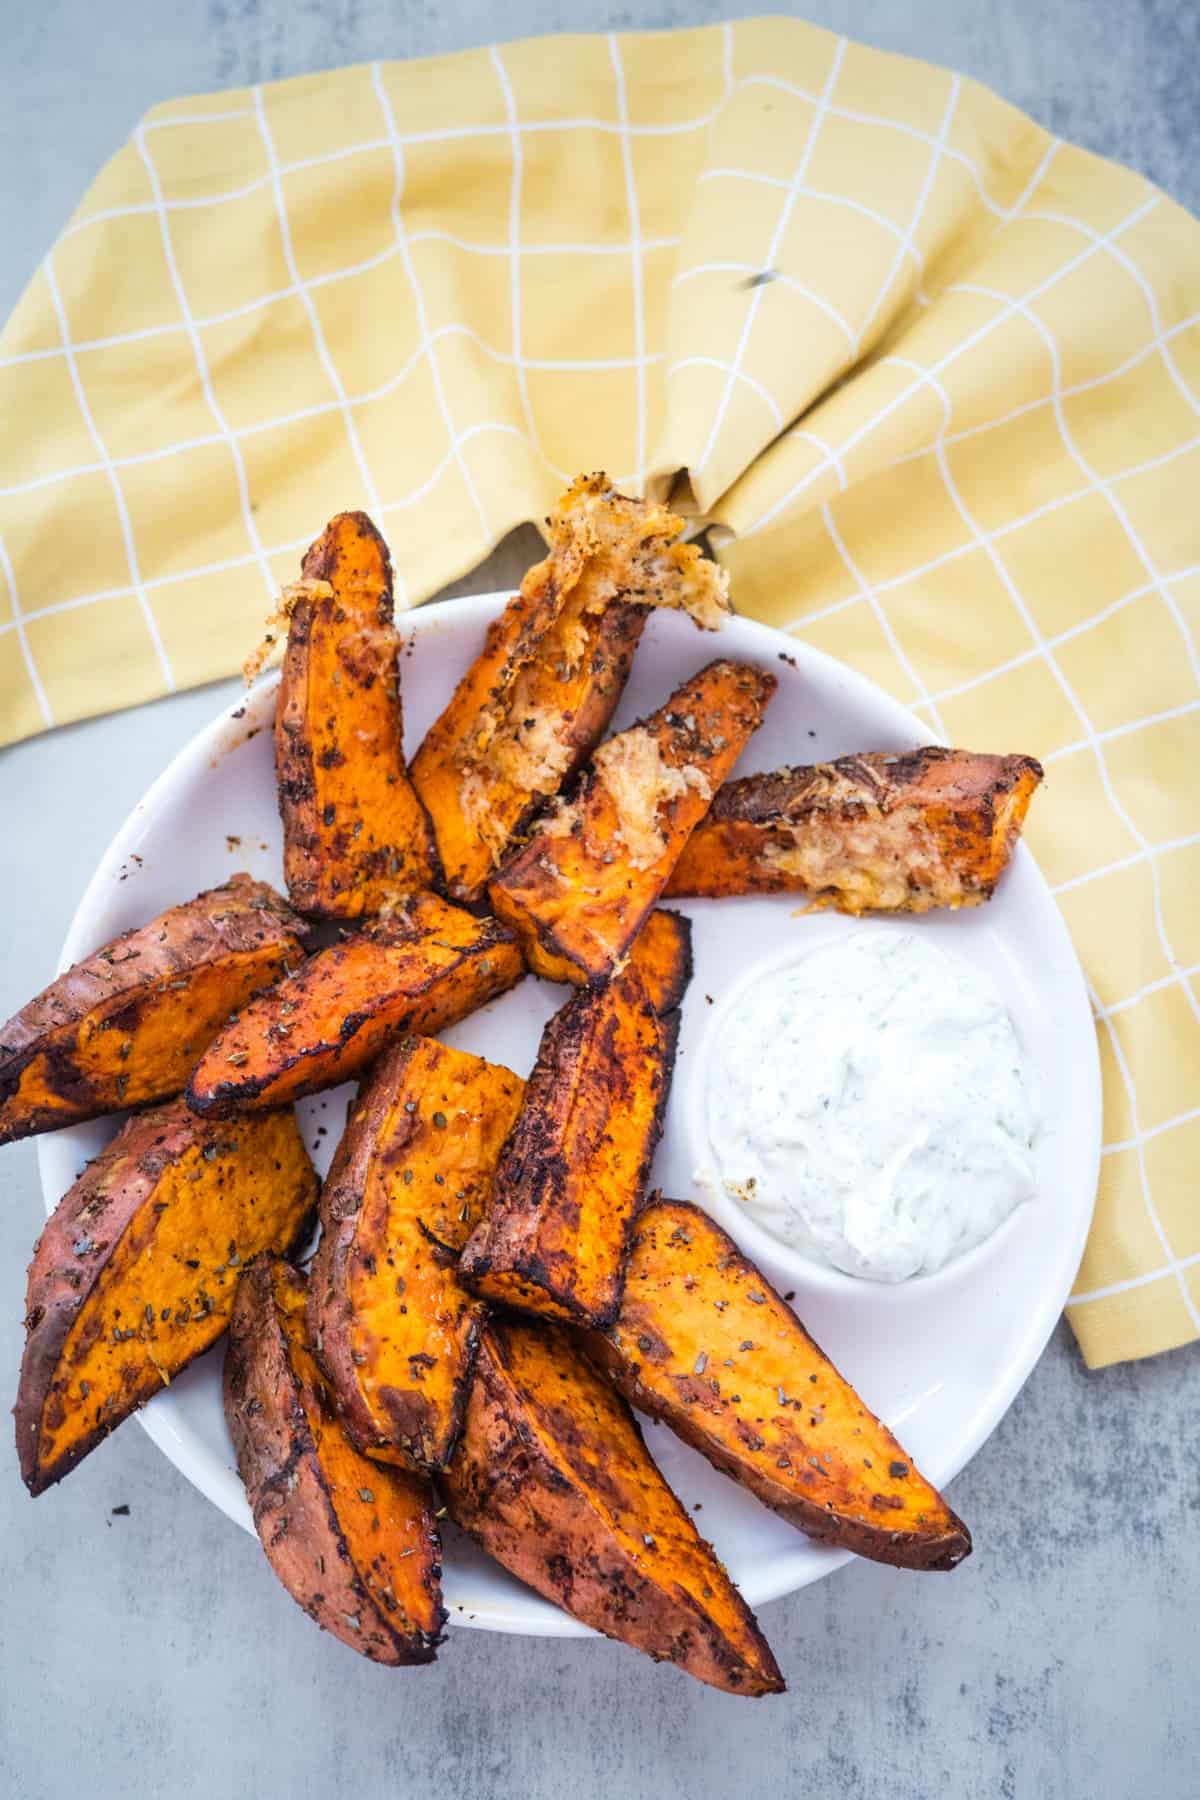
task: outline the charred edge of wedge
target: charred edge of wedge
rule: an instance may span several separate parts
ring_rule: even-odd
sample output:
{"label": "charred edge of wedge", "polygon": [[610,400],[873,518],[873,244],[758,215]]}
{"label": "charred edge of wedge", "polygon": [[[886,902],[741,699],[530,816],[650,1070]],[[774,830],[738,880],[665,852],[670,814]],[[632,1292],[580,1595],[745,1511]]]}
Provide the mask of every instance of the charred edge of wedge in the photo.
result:
{"label": "charred edge of wedge", "polygon": [[694,974],[694,962],[691,920],[673,909],[658,907],[652,911],[630,950],[630,962],[638,968],[652,1004],[661,1018],[680,1007]]}

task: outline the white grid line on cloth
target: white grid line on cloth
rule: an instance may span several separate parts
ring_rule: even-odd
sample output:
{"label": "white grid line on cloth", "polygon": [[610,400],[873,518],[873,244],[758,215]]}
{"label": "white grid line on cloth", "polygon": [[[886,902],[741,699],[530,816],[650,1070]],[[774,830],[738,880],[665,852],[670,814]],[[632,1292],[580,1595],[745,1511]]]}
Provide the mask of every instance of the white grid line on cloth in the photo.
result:
{"label": "white grid line on cloth", "polygon": [[[1164,333],[1157,299],[1152,286],[1136,262],[1114,243],[1106,242],[1103,247],[1132,276],[1145,298],[1151,319],[1156,341],[1163,345],[1164,360],[1175,385],[1191,409],[1200,415],[1200,403],[1166,346],[1168,334]],[[1095,241],[1101,236],[1087,223],[1064,215],[1040,209],[1027,215],[1030,219],[1039,219],[1072,229]]]}
{"label": "white grid line on cloth", "polygon": [[146,130],[166,129],[176,125],[185,124],[191,125],[226,121],[250,116],[250,108],[236,108],[219,111],[177,114],[157,120],[143,122]]}
{"label": "white grid line on cloth", "polygon": [[[382,504],[380,509],[381,515],[385,516],[390,512],[404,510],[420,502],[435,486],[455,458],[456,452],[455,446],[451,445],[445,452],[432,472],[419,486],[400,498]],[[494,433],[514,436],[528,443],[527,434],[515,425],[495,421],[485,421],[468,428],[459,435],[456,441],[457,445],[464,446],[479,436]]]}
{"label": "white grid line on cloth", "polygon": [[1101,743],[1135,734],[1143,730],[1200,711],[1200,697],[1093,733],[1050,752],[1042,759],[1047,765],[1052,765],[1068,756],[1078,754],[1095,743]]}
{"label": "white grid line on cloth", "polygon": [[668,379],[691,367],[700,366],[716,369],[731,379],[735,378],[750,388],[763,403],[771,414],[777,432],[782,429],[784,422],[783,414],[770,391],[752,375],[719,358],[702,355],[694,355],[677,360],[670,365],[667,371]]}
{"label": "white grid line on cloth", "polygon": [[498,47],[493,44],[488,53],[503,95],[510,140],[511,171],[509,197],[509,247],[510,303],[513,363],[516,370],[518,391],[527,441],[544,465],[561,481],[571,482],[571,477],[551,463],[544,450],[533,412],[527,381],[528,366],[523,355],[523,317],[520,256],[519,252],[524,173],[524,157],[521,136],[522,129],[513,89]]}
{"label": "white grid line on cloth", "polygon": [[[889,592],[955,561],[974,554],[979,547],[973,539],[893,576],[887,577],[872,584],[877,594]],[[993,529],[989,535],[996,542],[1025,528],[1048,514],[1074,504],[1090,495],[1094,490],[1089,484],[1044,503],[1030,512]],[[843,612],[861,603],[863,595],[855,593],[798,616],[780,627],[783,631],[794,631]],[[1110,479],[1120,481],[1162,466],[1200,447],[1200,437],[1159,456],[1127,467]],[[1167,584],[1195,575],[1200,565],[1190,565],[1161,577]],[[1074,635],[1102,619],[1109,609],[1104,609],[1061,636]],[[971,687],[1005,671],[1007,665],[999,664],[970,681]],[[1149,583],[1125,598],[1135,598],[1144,591],[1154,591],[1154,583]],[[1022,661],[1039,654],[1034,647],[1013,662]],[[941,690],[936,697],[945,699],[958,690]],[[830,448],[831,457],[837,454]]]}
{"label": "white grid line on cloth", "polygon": [[[1146,998],[1173,985],[1175,980],[1175,975],[1168,975],[1145,984],[1132,994],[1098,1008],[1095,1015],[1097,1019],[1111,1017],[1134,1008]],[[1191,979],[1200,974],[1200,962],[1182,968],[1178,971],[1180,978]]]}
{"label": "white grid line on cloth", "polygon": [[408,242],[402,211],[405,170],[404,150],[399,140],[391,102],[383,82],[380,62],[371,63],[372,82],[384,120],[393,153],[394,179],[391,209],[393,225],[403,264],[413,294],[422,344],[426,347],[436,401],[465,486],[475,509],[484,543],[490,538],[487,516],[474,479],[462,451],[447,399],[435,346],[431,343],[427,308]]}
{"label": "white grid line on cloth", "polygon": [[[1131,227],[1158,204],[1160,195],[1153,193],[1104,237],[1092,243],[1045,278],[1025,295],[1009,299],[997,313],[942,356],[927,373],[935,376],[985,339],[1014,313],[1018,307],[1036,299],[1098,253],[1110,240]],[[743,540],[763,529],[825,471],[818,465],[739,533]],[[922,381],[914,381],[853,432],[839,450],[842,456],[871,433],[919,389]]]}
{"label": "white grid line on cloth", "polygon": [[[1072,459],[1091,486],[1103,495],[1124,531],[1134,551],[1181,634],[1195,680],[1200,687],[1200,663],[1189,626],[1173,597],[1169,592],[1155,563],[1110,480],[1101,475],[1085,458],[1067,421],[1061,404],[1061,361],[1054,335],[1040,318],[1021,302],[1017,310],[1037,332],[1046,346],[1052,366],[1051,401],[1059,433]],[[1168,353],[1161,329],[1161,321],[1155,319],[1156,340],[1165,359]],[[994,298],[994,291],[981,288],[979,292]],[[1200,439],[1192,439],[1188,448],[1200,446]]]}
{"label": "white grid line on cloth", "polygon": [[[246,438],[342,410],[342,401],[336,399],[316,403],[267,420],[229,428],[229,436]],[[135,466],[225,442],[227,433],[217,432],[186,439],[148,451],[130,453],[111,459],[117,468]],[[0,499],[13,497],[104,470],[105,463],[78,464],[0,488]],[[422,339],[396,374],[376,387],[347,396],[347,403],[353,407],[369,404],[394,392],[408,377],[426,354],[427,342]],[[524,358],[523,367],[541,370],[606,371],[635,367],[635,358],[587,359],[550,359]],[[510,353],[496,348],[465,324],[447,323],[428,334],[429,345],[444,337],[461,336],[469,340],[483,353],[502,364],[515,365],[519,360]],[[663,361],[666,353],[660,352],[646,356],[647,367]]]}
{"label": "white grid line on cloth", "polygon": [[[994,200],[987,191],[979,167],[965,151],[950,145],[945,146],[945,156],[965,168],[971,176],[980,198],[986,209],[1000,220],[1007,221],[1017,216],[1041,179],[1050,160],[1061,142],[1053,138],[1022,192],[1010,207],[1005,207]],[[931,147],[936,141],[933,135],[909,123],[855,109],[833,106],[829,110],[831,116],[849,122],[898,132]],[[773,87],[815,105],[816,97],[812,92],[778,77],[757,74],[743,78],[741,85]]]}
{"label": "white grid line on cloth", "polygon": [[[1145,1129],[1140,1135],[1142,1143],[1147,1143],[1165,1134],[1173,1131],[1200,1118],[1200,1107],[1194,1107],[1169,1118],[1152,1127]],[[1138,1140],[1132,1137],[1103,1146],[1102,1154],[1106,1156],[1115,1154],[1135,1148]]]}
{"label": "white grid line on cloth", "polygon": [[924,274],[925,259],[915,242],[915,236],[931,194],[946,145],[946,141],[962,87],[962,78],[956,73],[952,77],[946,106],[937,137],[933,146],[929,164],[908,226],[897,248],[872,305],[858,329],[854,349],[857,354],[898,273],[907,248],[918,258],[919,277]]}
{"label": "white grid line on cloth", "polygon": [[1082,1294],[1072,1294],[1064,1304],[1069,1307],[1081,1306],[1097,1300],[1105,1299],[1149,1285],[1156,1281],[1167,1278],[1181,1270],[1186,1270],[1200,1261],[1200,1251],[1178,1260],[1174,1266],[1162,1267],[1137,1276],[1128,1278]]}
{"label": "white grid line on cloth", "polygon": [[82,382],[72,348],[69,325],[54,267],[52,252],[45,260],[46,279],[66,355],[70,378],[83,421],[106,474],[116,509],[132,587],[151,640],[168,693],[175,692],[176,685],[167,654],[143,584],[128,505],[120,479],[96,422]]}
{"label": "white grid line on cloth", "polygon": [[945,742],[944,727],[919,673],[906,654],[875,594],[848,550],[827,503],[822,503],[820,511],[824,525],[847,570],[858,585],[898,664],[910,680],[933,717],[935,726]]}
{"label": "white grid line on cloth", "polygon": [[[1126,1095],[1134,1130],[1131,1146],[1136,1152],[1140,1185],[1145,1211],[1164,1254],[1167,1270],[1176,1276],[1186,1312],[1193,1327],[1200,1332],[1200,1313],[1192,1299],[1182,1267],[1175,1255],[1154,1203],[1145,1162],[1146,1137],[1140,1126],[1136,1091],[1119,1037],[1110,1018],[1100,1018],[1100,1025],[1107,1035]],[[1089,980],[1088,991],[1094,1009],[1098,1007],[1098,999]]]}
{"label": "white grid line on cloth", "polygon": [[[919,276],[924,270],[924,257],[918,247],[906,238],[904,228],[876,209],[854,198],[805,185],[802,190],[809,198],[859,214],[877,224],[898,241],[913,261]],[[791,192],[795,180],[730,166],[720,166],[702,172],[697,178],[697,186],[714,180],[736,179]],[[822,116],[827,116],[831,110],[826,108]]]}
{"label": "white grid line on cloth", "polygon": [[203,393],[210,412],[232,455],[244,527],[250,544],[256,555],[268,594],[275,594],[276,586],[262,548],[261,539],[251,506],[244,460],[239,443],[231,431],[212,384],[206,353],[195,322],[175,255],[167,213],[161,208],[162,190],[157,170],[149,151],[143,128],[139,126],[135,136],[135,142],[143,161],[159,211],[160,236],[170,279],[187,332]]}
{"label": "white grid line on cloth", "polygon": [[15,629],[29,680],[45,726],[53,727],[55,720],[27,637],[13,565],[2,535],[0,535],[0,570],[6,581],[13,617],[5,628]]}
{"label": "white grid line on cloth", "polygon": [[[1032,613],[997,548],[993,538],[981,528],[970,511],[954,479],[944,449],[938,454],[938,469],[951,502],[985,554],[1036,645],[1041,651],[1045,664],[1085,732],[1082,746],[1092,751],[1105,796],[1114,814],[1148,857],[1151,876],[1156,931],[1167,965],[1178,977],[1178,963],[1169,938],[1162,909],[1158,862],[1151,853],[1151,844],[1117,794],[1101,741],[1107,734],[1098,733],[1082,701],[1043,636]],[[924,377],[937,393],[948,420],[953,410],[949,394],[934,374],[923,371]],[[1187,982],[1179,983],[1195,1017],[1200,1021],[1200,1003]],[[905,363],[917,372],[919,364]],[[1057,374],[1060,365],[1055,358],[1054,370]],[[937,713],[930,707],[937,724]]]}
{"label": "white grid line on cloth", "polygon": [[[294,252],[291,230],[274,141],[263,103],[261,86],[256,83],[252,89],[255,115],[268,160],[285,261],[291,281],[298,294],[308,319],[318,356],[335,396],[370,511],[378,512],[380,504],[379,494],[365,453],[343,381],[330,353],[324,331],[312,297],[300,275]],[[401,605],[406,604],[408,598],[398,571],[395,578],[402,588]]]}
{"label": "white grid line on cloth", "polygon": [[[1046,639],[1052,649],[1085,635],[1137,601],[1155,592],[1157,583],[1149,581],[1134,588],[1094,613]],[[1035,645],[979,674],[934,692],[933,697],[937,701],[958,697],[979,687],[995,677],[1009,673],[1038,659],[1040,652]],[[1161,579],[1168,583],[1199,575],[1200,564],[1194,564]]]}
{"label": "white grid line on cloth", "polygon": [[766,272],[772,285],[777,282],[811,302],[819,310],[843,333],[852,352],[857,351],[857,333],[837,308],[808,286],[794,277],[774,269],[765,271],[755,264],[739,262],[706,262],[682,271],[673,278],[671,286],[676,289],[696,277],[713,273],[738,273],[757,279],[756,285],[768,285],[761,279]]}
{"label": "white grid line on cloth", "polygon": [[[1061,388],[1061,398],[1066,399],[1103,387],[1122,377],[1158,351],[1174,337],[1200,323],[1200,313],[1194,313],[1153,338],[1114,369]],[[949,445],[960,443],[1010,424],[1020,418],[1053,404],[1053,393],[1048,393],[1024,403],[1002,415],[942,436],[937,440]],[[934,454],[932,443],[893,459],[889,467],[901,466]],[[980,291],[973,283],[952,283],[943,292]],[[892,359],[885,356],[879,359],[880,366]]]}
{"label": "white grid line on cloth", "polygon": [[[832,460],[841,491],[846,492],[848,485],[847,476],[840,458],[829,444],[808,428],[796,427],[789,431],[788,436],[805,440],[813,444],[823,455]],[[860,594],[854,598],[864,598],[865,594]]]}
{"label": "white grid line on cloth", "polygon": [[635,492],[641,496],[645,486],[647,409],[645,367],[645,329],[642,251],[640,237],[640,211],[633,160],[626,81],[616,34],[609,32],[608,47],[614,76],[619,123],[621,127],[621,151],[630,233],[636,367],[636,405],[637,419]]}
{"label": "white grid line on cloth", "polygon": [[[175,321],[97,338],[75,341],[76,353],[88,353],[186,332],[184,323]],[[552,243],[517,246],[516,254],[525,257],[628,256],[629,244]],[[195,317],[195,324],[202,329],[228,323],[287,299],[298,297],[299,289],[291,284],[215,314]],[[408,243],[442,242],[468,253],[491,257],[508,257],[514,253],[511,245],[480,244],[437,229],[428,228],[408,235]],[[368,258],[333,271],[304,279],[309,289],[327,286],[371,272],[401,254],[394,244]],[[63,349],[58,345],[0,356],[0,368],[63,358]],[[644,239],[642,247],[645,253],[678,249],[682,240],[675,238]],[[552,360],[547,366],[560,366]]]}
{"label": "white grid line on cloth", "polygon": [[1159,857],[1192,847],[1200,842],[1200,832],[1185,835],[1153,845],[1149,852],[1139,850],[1056,884],[1051,891],[1056,895],[1072,891],[1111,874],[1119,872],[1148,860],[1148,856]]}
{"label": "white grid line on cloth", "polygon": [[[764,261],[766,269],[773,268],[799,193],[803,190],[808,169],[824,117],[841,71],[848,45],[845,37],[838,37],[828,74],[810,121],[803,150],[790,182],[781,184],[786,188],[786,197],[780,209]],[[751,293],[733,359],[733,367],[728,376],[714,415],[706,442],[692,472],[699,473],[707,466],[724,423],[735,385],[735,375],[740,372],[765,288],[759,284]]]}

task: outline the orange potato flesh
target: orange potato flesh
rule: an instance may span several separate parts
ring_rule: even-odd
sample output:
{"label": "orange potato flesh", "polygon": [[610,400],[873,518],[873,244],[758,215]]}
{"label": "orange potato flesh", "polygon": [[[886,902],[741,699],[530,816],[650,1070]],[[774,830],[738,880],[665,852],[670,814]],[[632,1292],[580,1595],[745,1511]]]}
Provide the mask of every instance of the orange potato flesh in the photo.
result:
{"label": "orange potato flesh", "polygon": [[659,907],[650,914],[634,942],[630,954],[630,962],[636,965],[654,1009],[661,1017],[675,1010],[681,1003],[693,971],[690,922],[684,915]]}
{"label": "orange potato flesh", "polygon": [[456,1022],[514,984],[525,971],[514,935],[491,919],[480,919],[428,893],[410,896],[405,907],[318,954],[243,1010],[200,1059],[186,1089],[191,1106],[213,1116],[276,1106],[343,1081],[371,1061],[398,1032],[433,1033]]}
{"label": "orange potato flesh", "polygon": [[348,919],[376,913],[402,893],[430,886],[434,871],[431,829],[404,765],[398,658],[402,642],[394,626],[391,566],[386,544],[365,513],[340,513],[306,553],[290,619],[275,720],[275,748],[287,887],[294,904],[308,914]]}
{"label": "orange potato flesh", "polygon": [[290,1111],[220,1125],[199,1119],[179,1101],[132,1119],[65,1197],[44,1232],[30,1270],[27,1342],[16,1409],[23,1475],[35,1494],[62,1477],[98,1442],[219,1337],[228,1323],[241,1266],[264,1249],[286,1249],[294,1242],[316,1202],[317,1179]]}
{"label": "orange potato flesh", "polygon": [[734,1693],[754,1695],[783,1691],[782,1677],[756,1622],[722,1566],[654,1465],[629,1409],[558,1327],[496,1318],[484,1330],[462,1440],[441,1483],[452,1517],[500,1563],[576,1618],[660,1660],[670,1660],[701,1681]]}
{"label": "orange potato flesh", "polygon": [[676,543],[684,523],[664,506],[615,494],[602,474],[575,481],[547,519],[550,554],[527,573],[520,592],[489,629],[484,649],[463,677],[448,706],[428,732],[412,764],[412,779],[433,821],[447,892],[459,901],[476,902],[508,843],[520,832],[538,801],[556,793],[601,738],[618,703],[649,607],[682,607],[704,626],[716,626],[727,607],[723,576],[694,546]]}
{"label": "orange potato flesh", "polygon": [[630,1231],[644,1193],[661,1128],[675,1050],[676,1026],[657,1017],[634,958],[605,988],[578,991],[546,1026],[516,1125],[498,1160],[491,1207],[464,1250],[459,1266],[463,1281],[483,1297],[544,1316],[594,1326],[610,1321],[619,1307]]}
{"label": "orange potato flesh", "polygon": [[195,1061],[235,1009],[302,959],[304,925],[268,886],[242,875],[166,913],[76,964],[0,1029],[0,1143],[169,1097],[181,1090]]}
{"label": "orange potato flesh", "polygon": [[375,1459],[437,1469],[445,1465],[457,1438],[485,1307],[459,1283],[455,1257],[488,1203],[497,1157],[517,1115],[524,1083],[508,1070],[429,1039],[408,1039],[387,1052],[360,1093],[322,1196],[322,1236],[310,1282],[310,1329],[349,1432],[360,1449]]}
{"label": "orange potato flesh", "polygon": [[441,1544],[429,1486],[412,1475],[367,1463],[348,1440],[306,1338],[307,1285],[297,1271],[279,1259],[260,1259],[241,1280],[225,1366],[225,1411],[258,1533],[273,1569],[290,1594],[320,1626],[369,1659],[392,1666],[432,1662],[446,1615],[441,1603]]}
{"label": "orange potato flesh", "polygon": [[1031,798],[1042,778],[1041,766],[1030,757],[984,755],[934,746],[903,754],[878,752],[736,780],[721,788],[710,811],[691,836],[666,888],[667,894],[715,898],[757,892],[806,892],[814,907],[831,907],[854,915],[872,911],[924,912],[934,908],[978,905],[990,898],[1017,842]]}
{"label": "orange potato flesh", "polygon": [[583,985],[605,982],[625,955],[666,884],[690,834],[761,719],[776,684],[774,676],[745,665],[718,660],[683,684],[660,711],[599,747],[576,795],[539,826],[489,885],[493,912],[519,934],[528,965],[538,974]]}
{"label": "orange potato flesh", "polygon": [[664,1421],[712,1462],[809,1535],[881,1562],[916,1569],[949,1569],[971,1552],[967,1529],[801,1326],[789,1307],[713,1221],[693,1205],[663,1200],[647,1207],[636,1222],[620,1315],[604,1334],[591,1335],[587,1344],[634,1406]]}

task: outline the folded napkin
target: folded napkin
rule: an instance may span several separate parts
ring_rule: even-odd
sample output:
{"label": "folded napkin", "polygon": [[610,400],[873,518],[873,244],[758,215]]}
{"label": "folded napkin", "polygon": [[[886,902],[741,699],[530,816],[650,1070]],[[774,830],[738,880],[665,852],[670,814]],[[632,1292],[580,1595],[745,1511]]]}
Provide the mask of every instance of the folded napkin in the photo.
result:
{"label": "folded napkin", "polygon": [[1105,1081],[1105,1151],[1096,1220],[1068,1315],[1093,1366],[1148,1354],[1200,1336],[1200,997],[1200,504],[1200,234],[1196,222],[1138,176],[1064,145],[975,83],[781,18],[668,34],[547,39],[410,64],[380,64],[158,106],[94,183],[0,336],[0,741],[231,673],[254,642],[271,598],[331,512],[365,506],[391,541],[401,602],[414,605],[477,563],[513,525],[538,518],[579,467],[605,468],[626,488],[676,493],[712,526],[739,607],[843,658],[915,708],[935,735],[979,749],[1036,753],[1048,766],[1028,837],[1061,903],[1092,983]]}

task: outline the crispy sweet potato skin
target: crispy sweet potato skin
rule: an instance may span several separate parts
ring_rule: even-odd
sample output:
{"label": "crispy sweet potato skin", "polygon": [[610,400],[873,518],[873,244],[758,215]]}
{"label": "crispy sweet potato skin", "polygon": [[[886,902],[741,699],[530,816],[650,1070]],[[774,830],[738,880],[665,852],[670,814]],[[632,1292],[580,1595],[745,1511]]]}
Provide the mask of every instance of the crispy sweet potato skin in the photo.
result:
{"label": "crispy sweet potato skin", "polygon": [[458,1437],[485,1308],[459,1282],[455,1257],[488,1202],[497,1156],[516,1116],[524,1083],[508,1070],[426,1038],[405,1040],[385,1053],[360,1092],[321,1196],[322,1234],[310,1280],[309,1333],[334,1391],[347,1432],[360,1449],[376,1459],[442,1469]]}
{"label": "crispy sweet potato skin", "polygon": [[496,1317],[484,1330],[462,1440],[441,1483],[452,1516],[497,1561],[565,1610],[596,1629],[727,1692],[754,1696],[783,1691],[784,1683],[766,1640],[724,1569],[654,1465],[626,1405],[557,1327]]}
{"label": "crispy sweet potato skin", "polygon": [[373,1059],[396,1032],[433,1033],[456,1022],[514,984],[525,971],[514,934],[494,920],[478,918],[428,892],[411,895],[403,907],[307,960],[295,973],[254,1000],[211,1045],[193,1071],[186,1092],[191,1107],[213,1117],[276,1106],[343,1081]]}
{"label": "crispy sweet potato skin", "polygon": [[433,1662],[446,1615],[441,1603],[441,1542],[427,1486],[414,1476],[369,1464],[348,1441],[307,1343],[305,1332],[306,1284],[295,1269],[276,1258],[259,1258],[242,1277],[231,1322],[224,1377],[225,1412],[260,1540],[279,1580],[312,1619],[358,1653],[388,1666]]}
{"label": "crispy sweet potato skin", "polygon": [[528,964],[537,974],[582,985],[604,983],[626,953],[665,886],[689,836],[761,719],[776,684],[774,676],[747,665],[717,660],[679,687],[660,711],[601,745],[572,799],[563,801],[502,868],[488,889],[495,914],[518,931]]}
{"label": "crispy sweet potato skin", "polygon": [[365,513],[338,513],[307,553],[302,564],[302,593],[291,613],[275,717],[275,743],[278,797],[284,832],[284,873],[293,904],[310,915],[352,918],[374,913],[399,894],[431,885],[434,872],[432,836],[426,815],[409,779],[403,755],[399,667],[400,638],[394,626],[391,563],[385,542]]}
{"label": "crispy sweet potato skin", "polygon": [[[605,731],[625,685],[646,616],[641,608],[623,601],[581,618],[573,612],[548,620],[554,590],[537,596],[516,595],[488,631],[483,652],[462,678],[448,706],[428,732],[412,762],[412,781],[433,822],[446,893],[465,904],[478,903],[502,849],[524,826],[545,791],[554,792],[584,761]],[[481,719],[498,715],[494,729],[519,748],[537,728],[556,747],[541,788],[531,787],[516,755],[497,768],[494,738],[480,748]],[[580,638],[569,655],[566,633],[573,628]]]}
{"label": "crispy sweet potato skin", "polygon": [[969,1531],[810,1338],[787,1305],[715,1222],[693,1205],[663,1200],[647,1206],[636,1225],[620,1315],[606,1333],[589,1336],[588,1348],[635,1407],[665,1422],[711,1462],[808,1535],[883,1563],[918,1570],[950,1570],[971,1552]]}
{"label": "crispy sweet potato skin", "polygon": [[679,1007],[692,977],[693,963],[690,919],[670,909],[657,908],[650,914],[634,942],[630,955],[638,970],[655,1011],[662,1018]]}
{"label": "crispy sweet potato skin", "polygon": [[29,1269],[25,1347],[14,1414],[21,1473],[32,1494],[38,1494],[71,1470],[96,1444],[218,1338],[229,1322],[240,1265],[265,1249],[288,1250],[304,1231],[316,1203],[317,1180],[291,1111],[225,1125],[205,1122],[177,1101],[132,1118],[63,1198],[42,1233]]}
{"label": "crispy sweet potato skin", "polygon": [[735,780],[720,789],[709,813],[693,833],[667,885],[669,894],[714,898],[747,893],[807,891],[813,904],[857,915],[869,911],[924,912],[934,908],[978,905],[990,898],[1019,837],[1030,801],[1043,776],[1041,767],[1032,757],[986,755],[934,746],[902,754],[877,752]]}
{"label": "crispy sweet potato skin", "polygon": [[307,926],[269,886],[240,873],[225,883],[125,934],[66,971],[0,1029],[0,1144],[170,1096],[180,1091],[196,1058],[234,1009],[301,958]]}
{"label": "crispy sweet potato skin", "polygon": [[[520,1113],[497,1166],[490,1208],[463,1251],[459,1270],[464,1282],[484,1297],[547,1317],[596,1327],[612,1321],[619,1309],[632,1224],[644,1195],[661,1128],[675,1054],[678,1015],[658,1016],[640,972],[637,940],[627,967],[604,988],[578,991],[546,1025]],[[674,951],[679,939],[668,927]]]}

